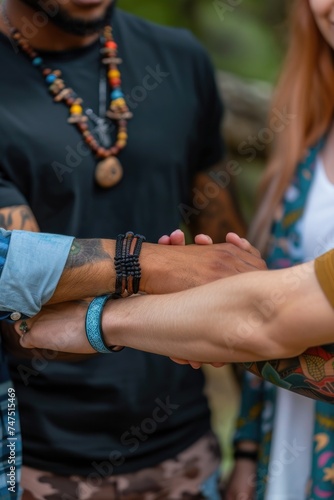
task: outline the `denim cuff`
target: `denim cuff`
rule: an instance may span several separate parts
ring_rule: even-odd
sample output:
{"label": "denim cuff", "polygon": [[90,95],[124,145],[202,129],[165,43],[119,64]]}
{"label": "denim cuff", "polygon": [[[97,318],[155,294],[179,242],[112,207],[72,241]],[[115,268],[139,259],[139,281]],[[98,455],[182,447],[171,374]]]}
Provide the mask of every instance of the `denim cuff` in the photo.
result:
{"label": "denim cuff", "polygon": [[7,256],[0,279],[0,311],[16,311],[26,316],[31,317],[37,314],[45,303],[49,301],[53,294],[63,271],[74,237],[19,231],[12,231]]}

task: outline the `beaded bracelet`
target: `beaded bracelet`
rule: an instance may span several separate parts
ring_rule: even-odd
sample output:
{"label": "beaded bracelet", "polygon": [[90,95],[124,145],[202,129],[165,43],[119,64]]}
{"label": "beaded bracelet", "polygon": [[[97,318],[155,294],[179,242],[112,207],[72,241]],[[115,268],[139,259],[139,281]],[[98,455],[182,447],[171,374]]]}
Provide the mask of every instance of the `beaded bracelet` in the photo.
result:
{"label": "beaded bracelet", "polygon": [[92,300],[87,310],[85,322],[86,335],[89,342],[95,351],[103,353],[119,352],[125,348],[122,346],[107,346],[103,338],[102,325],[102,315],[103,309],[107,301],[112,298],[112,295],[106,295],[97,297]]}
{"label": "beaded bracelet", "polygon": [[127,232],[125,235],[123,234],[118,235],[116,241],[116,248],[114,261],[116,273],[115,297],[122,297],[127,291],[127,295],[137,294],[140,286],[141,270],[139,262],[139,257],[142,245],[142,243],[147,240],[144,236],[131,232]]}
{"label": "beaded bracelet", "polygon": [[234,460],[240,459],[244,459],[256,462],[258,461],[258,451],[249,451],[238,449],[236,449],[233,454]]}

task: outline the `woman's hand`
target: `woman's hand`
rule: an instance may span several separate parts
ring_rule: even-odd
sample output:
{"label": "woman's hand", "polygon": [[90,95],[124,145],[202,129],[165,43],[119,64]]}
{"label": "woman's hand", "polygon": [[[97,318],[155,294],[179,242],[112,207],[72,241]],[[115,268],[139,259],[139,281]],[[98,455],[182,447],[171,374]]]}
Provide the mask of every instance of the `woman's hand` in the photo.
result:
{"label": "woman's hand", "polygon": [[45,349],[62,352],[81,354],[96,354],[96,352],[89,343],[85,331],[85,318],[88,306],[88,302],[82,301],[77,301],[42,307],[44,308],[35,317],[22,321],[15,322],[15,328],[16,332],[20,337],[20,346],[26,349]]}
{"label": "woman's hand", "polygon": [[[241,249],[246,251],[251,254],[257,257],[261,257],[260,252],[248,242],[248,240],[241,238],[235,233],[228,233],[226,237],[226,242],[232,244]],[[158,244],[171,245],[185,245],[185,237],[184,233],[180,230],[175,230],[170,236],[166,235],[162,236],[159,240]],[[180,358],[169,358],[174,362],[181,365],[190,365],[194,369],[200,369],[203,364],[208,364],[216,368],[220,368],[226,365],[228,363],[204,363],[196,361],[179,359]],[[199,245],[204,245],[213,244],[212,239],[208,235],[200,234],[195,237],[195,243]]]}
{"label": "woman's hand", "polygon": [[205,363],[196,361],[185,360],[176,358],[169,358],[173,361],[178,364],[183,365],[190,365],[193,369],[197,369],[201,368],[203,364],[208,364],[216,368],[220,368],[229,363],[227,363],[213,362],[215,363],[209,362]]}
{"label": "woman's hand", "polygon": [[[171,235],[165,235],[160,238],[158,242],[159,244],[168,245],[173,245],[180,246],[185,245],[185,235],[182,231],[182,230],[179,229],[174,231]],[[198,245],[204,245],[213,244],[213,241],[208,235],[200,234],[196,236],[195,237],[194,242]]]}

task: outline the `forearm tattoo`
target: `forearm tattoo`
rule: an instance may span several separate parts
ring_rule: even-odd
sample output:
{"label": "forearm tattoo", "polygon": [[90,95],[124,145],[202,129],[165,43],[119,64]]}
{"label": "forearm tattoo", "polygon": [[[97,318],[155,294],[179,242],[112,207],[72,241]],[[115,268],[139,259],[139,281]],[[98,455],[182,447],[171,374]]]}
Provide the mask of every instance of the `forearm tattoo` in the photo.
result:
{"label": "forearm tattoo", "polygon": [[9,208],[1,209],[0,212],[0,227],[9,230],[20,230],[35,231],[39,231],[38,225],[32,212],[28,206],[21,205],[19,206],[14,206]]}
{"label": "forearm tattoo", "polygon": [[101,240],[97,239],[75,239],[72,244],[68,258],[65,267],[67,269],[81,267],[87,264],[95,263],[101,261],[110,260],[110,255],[103,249]]}
{"label": "forearm tattoo", "polygon": [[244,363],[244,367],[248,370],[264,379],[269,381],[278,386],[292,391],[296,393],[326,402],[334,403],[334,343],[326,346],[311,348],[304,352],[301,356],[289,359],[249,363]]}

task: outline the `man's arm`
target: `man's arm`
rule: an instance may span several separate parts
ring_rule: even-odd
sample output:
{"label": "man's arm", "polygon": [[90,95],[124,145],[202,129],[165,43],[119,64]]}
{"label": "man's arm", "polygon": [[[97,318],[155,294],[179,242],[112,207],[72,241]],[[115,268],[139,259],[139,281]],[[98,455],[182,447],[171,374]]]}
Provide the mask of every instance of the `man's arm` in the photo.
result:
{"label": "man's arm", "polygon": [[29,231],[38,232],[39,230],[38,224],[30,208],[26,205],[17,205],[19,206],[14,206],[0,209],[0,227],[7,230],[22,230]]}
{"label": "man's arm", "polygon": [[[0,310],[14,310],[22,312],[28,316],[36,314],[43,303],[51,299],[51,303],[55,303],[80,299],[90,296],[113,292],[115,285],[115,271],[114,266],[115,240],[74,240],[70,237],[15,231],[11,235],[11,240],[0,282]],[[227,276],[252,270],[265,268],[264,262],[256,255],[235,247],[232,243],[203,247],[192,245],[185,247],[162,246],[144,243],[142,249],[140,260],[142,270],[141,291],[148,293],[167,293],[194,287]],[[41,290],[41,282],[45,283]]]}
{"label": "man's arm", "polygon": [[[240,211],[237,200],[235,188],[235,180],[232,174],[231,166],[232,162],[226,164],[222,163],[213,167],[207,171],[199,173],[195,176],[193,188],[193,201],[192,199],[194,213],[189,218],[190,223],[189,227],[193,236],[203,233],[208,234],[215,243],[223,242],[230,231],[242,236],[246,235],[246,225]],[[200,205],[197,204],[201,201]]]}
{"label": "man's arm", "polygon": [[183,221],[194,236],[201,233],[207,234],[213,239],[214,243],[224,242],[228,232],[232,231],[242,236],[245,234],[245,225],[238,207],[235,186],[237,177],[241,174],[242,170],[238,162],[226,159],[222,128],[224,109],[213,66],[203,48],[198,46],[195,59],[199,102],[198,133],[196,141],[198,148],[192,166],[193,177],[188,204],[179,206]]}

